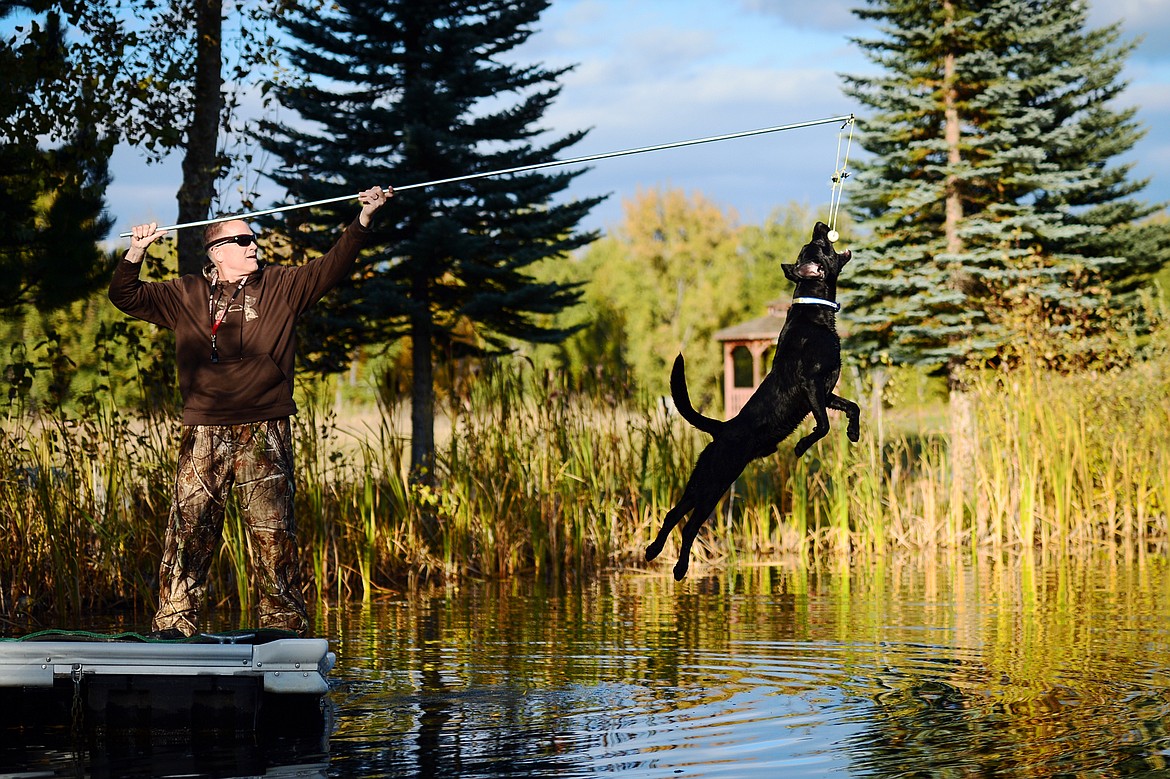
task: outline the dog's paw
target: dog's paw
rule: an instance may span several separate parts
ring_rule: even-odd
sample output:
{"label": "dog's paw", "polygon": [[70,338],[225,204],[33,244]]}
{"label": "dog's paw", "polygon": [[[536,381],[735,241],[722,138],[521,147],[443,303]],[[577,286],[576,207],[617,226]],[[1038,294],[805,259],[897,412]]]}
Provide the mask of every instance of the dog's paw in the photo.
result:
{"label": "dog's paw", "polygon": [[653,561],[662,552],[663,544],[657,542],[657,541],[650,544],[645,551],[645,559],[648,561]]}
{"label": "dog's paw", "polygon": [[673,576],[676,581],[680,581],[684,579],[688,571],[689,565],[689,561],[684,558],[679,560],[673,570]]}
{"label": "dog's paw", "polygon": [[860,437],[859,427],[850,425],[847,431],[848,438],[851,442],[856,443],[859,441]]}

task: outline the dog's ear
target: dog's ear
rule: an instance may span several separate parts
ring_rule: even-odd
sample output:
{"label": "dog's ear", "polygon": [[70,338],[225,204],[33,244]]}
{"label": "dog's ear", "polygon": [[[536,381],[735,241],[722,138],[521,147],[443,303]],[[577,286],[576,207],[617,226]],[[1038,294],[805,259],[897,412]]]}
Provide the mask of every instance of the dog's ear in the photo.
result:
{"label": "dog's ear", "polygon": [[783,264],[782,262],[781,267],[785,277],[794,283],[798,283],[802,280],[795,274],[796,264]]}
{"label": "dog's ear", "polygon": [[847,249],[840,252],[836,252],[838,262],[837,265],[839,271],[842,268],[853,258],[850,250]]}

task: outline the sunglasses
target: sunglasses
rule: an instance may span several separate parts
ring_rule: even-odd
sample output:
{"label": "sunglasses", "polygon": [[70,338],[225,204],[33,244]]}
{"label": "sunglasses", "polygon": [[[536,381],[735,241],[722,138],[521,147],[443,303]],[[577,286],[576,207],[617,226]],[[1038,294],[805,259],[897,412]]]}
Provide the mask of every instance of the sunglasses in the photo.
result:
{"label": "sunglasses", "polygon": [[205,245],[204,250],[208,251],[212,248],[229,243],[233,243],[241,247],[246,247],[252,245],[255,241],[255,237],[251,234],[234,235],[214,240]]}

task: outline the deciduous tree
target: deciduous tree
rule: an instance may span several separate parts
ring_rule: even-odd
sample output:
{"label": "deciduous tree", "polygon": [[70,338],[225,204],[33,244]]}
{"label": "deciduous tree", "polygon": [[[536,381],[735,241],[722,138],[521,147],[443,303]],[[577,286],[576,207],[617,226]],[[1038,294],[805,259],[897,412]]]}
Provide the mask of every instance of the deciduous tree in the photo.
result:
{"label": "deciduous tree", "polygon": [[670,366],[679,351],[685,352],[691,396],[715,412],[721,407],[722,349],[712,335],[722,327],[764,315],[768,303],[792,291],[780,268],[780,262],[792,262],[810,234],[814,218],[806,209],[792,205],[777,210],[763,225],[741,225],[733,211],[722,208],[700,194],[688,195],[677,189],[644,191],[625,203],[623,221],[586,251],[574,275],[587,280],[582,310],[573,313],[570,322],[580,323],[584,328],[565,343],[558,358],[562,366],[584,374],[601,371],[622,375],[628,372],[638,387],[654,395],[668,395]]}
{"label": "deciduous tree", "polygon": [[[57,40],[56,60],[47,68],[44,56],[23,58],[27,68],[36,68],[36,77],[20,95],[20,110],[11,113],[5,134],[21,139],[44,137],[67,140],[81,131],[95,134],[109,147],[123,142],[142,150],[145,163],[156,162],[173,153],[181,153],[183,178],[176,185],[179,223],[208,219],[217,197],[217,184],[234,164],[232,131],[240,129],[239,96],[259,74],[272,79],[274,44],[268,28],[281,0],[225,4],[220,0],[26,0],[19,3],[4,1],[0,11],[18,8],[22,18],[9,44],[19,50],[37,50],[54,30],[68,32]],[[199,270],[205,261],[199,230],[191,229],[177,233],[181,274]]]}

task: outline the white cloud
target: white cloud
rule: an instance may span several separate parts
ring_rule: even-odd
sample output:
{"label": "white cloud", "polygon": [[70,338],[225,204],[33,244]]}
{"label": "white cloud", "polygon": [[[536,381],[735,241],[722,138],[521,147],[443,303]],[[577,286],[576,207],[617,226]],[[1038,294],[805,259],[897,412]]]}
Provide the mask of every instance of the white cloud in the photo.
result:
{"label": "white cloud", "polygon": [[[850,109],[840,94],[836,77],[829,70],[809,69],[800,71],[722,66],[659,81],[632,80],[616,85],[603,96],[579,94],[568,84],[562,101],[551,111],[549,120],[558,127],[596,126],[574,155],[595,154],[740,132],[848,114]],[[581,196],[613,192],[613,197],[593,214],[591,226],[609,226],[621,218],[621,201],[644,189],[661,186],[701,192],[717,203],[735,208],[745,219],[762,219],[777,206],[794,201],[816,206],[829,201],[829,183],[836,161],[838,127],[835,123],[595,162],[591,171],[580,178],[573,190]],[[596,113],[605,105],[601,120]]]}
{"label": "white cloud", "polygon": [[1161,125],[1170,119],[1170,87],[1165,79],[1158,82],[1140,82],[1132,83],[1128,89],[1118,98],[1120,102],[1126,105],[1135,105],[1139,107],[1139,120],[1146,124],[1155,123],[1159,125],[1156,130],[1161,131]]}
{"label": "white cloud", "polygon": [[748,11],[776,17],[782,22],[796,28],[814,29],[840,32],[844,34],[858,29],[862,23],[852,12],[853,8],[863,4],[863,0],[816,0],[812,2],[805,0],[740,0],[740,5]]}
{"label": "white cloud", "polygon": [[1140,45],[1132,57],[1138,60],[1165,61],[1170,59],[1170,0],[1091,0],[1087,19],[1092,27],[1100,27],[1121,21],[1123,34],[1129,39],[1140,38]]}

